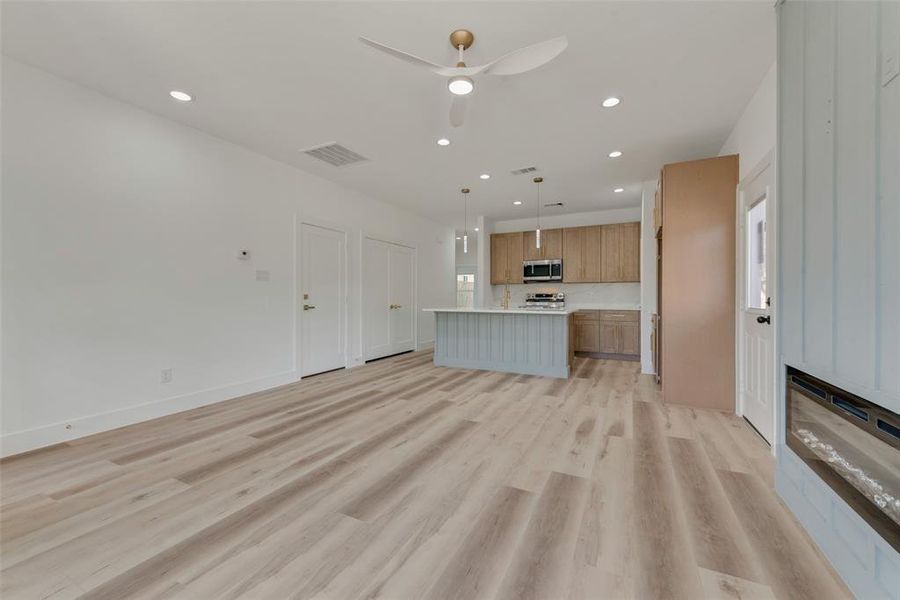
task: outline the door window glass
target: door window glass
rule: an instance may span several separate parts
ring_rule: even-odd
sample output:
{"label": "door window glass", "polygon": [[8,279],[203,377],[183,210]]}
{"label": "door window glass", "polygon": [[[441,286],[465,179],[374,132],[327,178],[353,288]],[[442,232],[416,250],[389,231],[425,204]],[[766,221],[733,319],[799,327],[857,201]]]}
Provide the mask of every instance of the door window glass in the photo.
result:
{"label": "door window glass", "polygon": [[746,248],[747,265],[746,274],[747,279],[746,284],[747,296],[746,300],[748,308],[763,309],[767,308],[767,276],[766,253],[767,234],[766,227],[766,197],[764,196],[748,208],[746,221],[747,225]]}

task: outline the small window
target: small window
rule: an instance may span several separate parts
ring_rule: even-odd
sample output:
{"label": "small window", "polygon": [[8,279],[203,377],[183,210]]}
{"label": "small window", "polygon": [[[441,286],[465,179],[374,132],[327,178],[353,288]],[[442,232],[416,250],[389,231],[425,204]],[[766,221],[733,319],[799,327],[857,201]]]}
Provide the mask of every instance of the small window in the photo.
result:
{"label": "small window", "polygon": [[475,274],[457,274],[457,308],[474,308],[474,298]]}

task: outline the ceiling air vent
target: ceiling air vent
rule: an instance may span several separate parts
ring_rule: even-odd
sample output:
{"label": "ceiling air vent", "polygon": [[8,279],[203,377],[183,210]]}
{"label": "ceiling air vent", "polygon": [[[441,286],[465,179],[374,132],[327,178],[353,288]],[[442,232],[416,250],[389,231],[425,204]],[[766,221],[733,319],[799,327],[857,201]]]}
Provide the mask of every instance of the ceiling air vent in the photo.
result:
{"label": "ceiling air vent", "polygon": [[511,173],[514,175],[521,175],[537,171],[537,167],[533,166],[530,166],[512,170]]}
{"label": "ceiling air vent", "polygon": [[335,142],[326,144],[317,146],[301,151],[305,154],[328,163],[336,167],[341,167],[369,160],[367,158]]}
{"label": "ceiling air vent", "polygon": [[543,206],[547,208],[552,207],[560,207],[564,206],[564,202],[554,202],[552,203],[547,203],[543,205]]}

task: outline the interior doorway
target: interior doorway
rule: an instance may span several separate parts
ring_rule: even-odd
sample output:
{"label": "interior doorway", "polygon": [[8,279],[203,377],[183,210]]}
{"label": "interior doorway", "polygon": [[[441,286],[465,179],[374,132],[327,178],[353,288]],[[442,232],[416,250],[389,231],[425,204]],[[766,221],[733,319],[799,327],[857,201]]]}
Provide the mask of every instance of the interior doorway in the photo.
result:
{"label": "interior doorway", "polygon": [[749,422],[771,446],[775,438],[776,378],[775,332],[773,316],[776,299],[775,278],[776,253],[775,218],[776,212],[774,151],[770,151],[749,175],[739,183],[738,192],[737,292],[738,296],[737,307],[737,412]]}

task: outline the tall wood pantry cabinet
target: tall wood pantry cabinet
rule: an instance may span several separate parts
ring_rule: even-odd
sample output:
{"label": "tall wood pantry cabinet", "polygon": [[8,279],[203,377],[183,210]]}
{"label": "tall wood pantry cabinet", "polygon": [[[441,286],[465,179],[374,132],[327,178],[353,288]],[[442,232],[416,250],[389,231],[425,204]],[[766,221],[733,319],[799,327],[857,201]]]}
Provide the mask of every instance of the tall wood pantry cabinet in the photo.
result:
{"label": "tall wood pantry cabinet", "polygon": [[735,315],[736,189],[738,181],[738,155],[727,156],[665,165],[661,174],[657,225],[661,248],[660,252],[658,324],[659,362],[664,402],[730,411],[734,409],[735,381]]}

